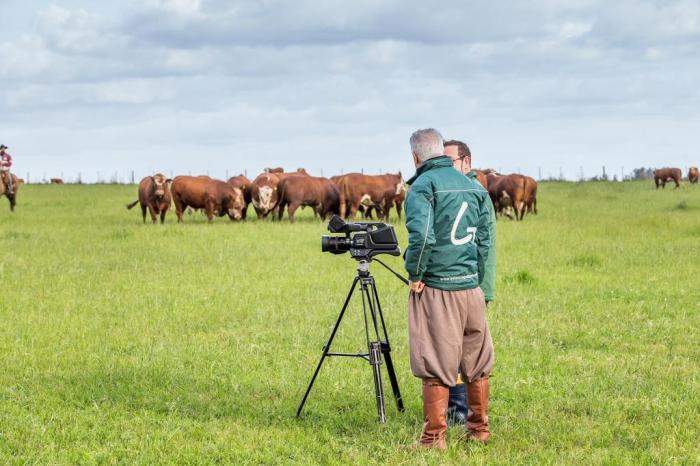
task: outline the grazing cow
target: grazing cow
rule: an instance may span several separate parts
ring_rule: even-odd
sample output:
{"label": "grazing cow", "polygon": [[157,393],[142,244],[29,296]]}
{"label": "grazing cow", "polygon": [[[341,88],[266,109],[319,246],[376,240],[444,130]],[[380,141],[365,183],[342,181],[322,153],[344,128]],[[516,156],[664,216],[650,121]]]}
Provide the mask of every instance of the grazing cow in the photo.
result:
{"label": "grazing cow", "polygon": [[64,183],[63,179],[59,178],[51,178],[50,180],[50,184],[64,184]]}
{"label": "grazing cow", "polygon": [[205,210],[209,223],[211,223],[214,215],[221,217],[227,214],[232,221],[242,219],[245,203],[243,191],[239,188],[233,187],[225,182],[204,176],[195,177],[189,176],[177,176],[171,184],[171,190],[179,223],[183,223],[182,216],[187,207]]}
{"label": "grazing cow", "polygon": [[662,168],[654,171],[654,179],[657,190],[661,185],[665,190],[665,184],[670,181],[674,181],[677,189],[680,187],[682,172],[679,168]]}
{"label": "grazing cow", "polygon": [[488,176],[488,191],[492,201],[496,213],[511,217],[506,210],[510,207],[514,208],[516,220],[522,220],[525,212],[526,202],[526,181],[524,177],[520,175],[497,176],[492,174]]}
{"label": "grazing cow", "polygon": [[380,219],[388,218],[390,209],[394,204],[396,197],[400,195],[405,186],[401,173],[372,176],[356,173],[352,173],[344,176],[340,181],[340,215],[345,218],[354,218],[361,205],[364,209],[375,208]]}
{"label": "grazing cow", "polygon": [[278,216],[281,221],[285,207],[288,207],[288,212],[289,220],[293,223],[295,212],[299,207],[308,206],[312,207],[317,214],[325,221],[327,215],[332,213],[337,214],[339,211],[339,192],[338,188],[331,180],[322,177],[302,176],[287,176],[278,183],[279,210]]}
{"label": "grazing cow", "polygon": [[169,183],[173,181],[167,178],[162,174],[158,173],[152,176],[146,176],[140,182],[138,189],[138,199],[132,203],[127,205],[127,209],[131,209],[140,202],[144,224],[146,221],[146,212],[148,208],[153,224],[157,223],[157,217],[160,216],[161,225],[163,223],[167,212],[171,205],[172,197],[170,190]]}
{"label": "grazing cow", "polygon": [[697,184],[700,177],[700,174],[698,168],[696,167],[690,167],[688,174],[688,179],[691,184]]}
{"label": "grazing cow", "polygon": [[11,174],[12,178],[12,194],[8,194],[7,191],[8,189],[5,183],[4,177],[0,175],[0,197],[5,196],[8,198],[10,205],[10,210],[13,211],[15,210],[17,194],[21,184],[23,182],[13,174]]}
{"label": "grazing cow", "polygon": [[245,220],[247,217],[247,213],[248,207],[251,202],[251,182],[248,178],[241,174],[241,175],[229,178],[230,179],[226,182],[234,188],[238,188],[242,190],[244,195],[245,207],[243,211],[243,219]]}

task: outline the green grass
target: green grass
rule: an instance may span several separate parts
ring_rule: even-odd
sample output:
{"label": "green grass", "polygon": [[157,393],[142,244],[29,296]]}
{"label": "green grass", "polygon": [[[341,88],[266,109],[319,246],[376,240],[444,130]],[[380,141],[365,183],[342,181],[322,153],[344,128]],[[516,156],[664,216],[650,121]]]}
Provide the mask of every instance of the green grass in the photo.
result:
{"label": "green grass", "polygon": [[[178,226],[172,214],[164,226],[141,225],[140,213],[123,208],[135,195],[135,186],[23,186],[15,214],[0,201],[0,464],[155,464],[159,463],[312,464],[697,464],[700,460],[700,187],[657,191],[648,183],[543,183],[539,189],[539,216],[527,216],[524,222],[498,221],[498,297],[488,314],[498,357],[492,379],[492,442],[486,449],[458,443],[459,428],[451,429],[449,452],[405,452],[399,447],[416,439],[421,423],[420,383],[410,375],[407,349],[406,288],[378,265],[374,266],[407,410],[399,415],[389,401],[387,425],[377,425],[370,368],[360,360],[330,359],[324,367],[300,421],[293,416],[354,273],[354,260],[320,253],[320,238],[326,226],[313,220],[308,209],[295,225],[253,221],[239,225],[220,218],[211,226],[197,213]],[[355,304],[343,324],[335,350],[362,350],[362,320]],[[398,226],[399,239],[405,244],[405,228]],[[400,269],[398,257],[386,260]]]}

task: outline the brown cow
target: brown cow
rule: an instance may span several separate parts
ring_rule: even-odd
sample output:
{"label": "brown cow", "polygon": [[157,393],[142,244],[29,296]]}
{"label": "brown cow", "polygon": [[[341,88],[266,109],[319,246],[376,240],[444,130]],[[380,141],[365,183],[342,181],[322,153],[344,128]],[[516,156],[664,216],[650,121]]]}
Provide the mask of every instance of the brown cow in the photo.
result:
{"label": "brown cow", "polygon": [[[372,215],[372,207],[364,208],[366,206],[360,205],[358,211],[362,212],[364,219],[369,219],[373,218]],[[342,175],[333,176],[329,178],[336,186],[340,191],[340,186],[341,180],[347,175]]]}
{"label": "brown cow", "polygon": [[293,223],[295,212],[299,207],[308,206],[312,207],[317,214],[324,220],[328,214],[332,213],[337,214],[339,211],[339,192],[338,188],[331,180],[322,177],[302,176],[288,176],[281,180],[278,186],[279,205],[278,206],[278,217],[281,221],[285,207],[288,207],[288,212],[289,220]]}
{"label": "brown cow", "polygon": [[51,178],[50,180],[50,184],[64,184],[64,183],[63,179],[59,178]]}
{"label": "brown cow", "polygon": [[272,168],[268,167],[264,169],[264,173],[284,173],[284,169],[282,167],[278,167]]}
{"label": "brown cow", "polygon": [[471,170],[475,172],[477,181],[486,189],[488,189],[488,182],[487,175],[484,171],[477,169],[473,169]]}
{"label": "brown cow", "polygon": [[697,167],[693,166],[694,167],[690,167],[688,174],[688,179],[691,184],[695,184],[699,182],[698,181],[700,177],[700,173]]}
{"label": "brown cow", "polygon": [[250,190],[252,203],[256,212],[258,219],[266,218],[276,207],[278,202],[277,186],[283,177],[280,173],[263,173],[253,180]]}
{"label": "brown cow", "polygon": [[211,223],[214,215],[221,217],[227,214],[231,220],[241,220],[245,203],[243,191],[230,185],[226,182],[203,176],[196,177],[188,176],[178,176],[172,181],[171,190],[179,223],[183,223],[182,216],[187,207],[205,209],[209,223]]}
{"label": "brown cow", "polygon": [[669,181],[674,181],[677,189],[680,187],[682,172],[679,168],[662,168],[654,171],[654,179],[657,190],[661,185],[665,190],[665,184]]}
{"label": "brown cow", "polygon": [[397,214],[399,219],[401,219],[402,206],[405,201],[407,191],[407,187],[404,183],[399,192],[394,199],[394,203],[396,208]]}
{"label": "brown cow", "polygon": [[244,195],[245,207],[243,211],[243,220],[247,219],[247,213],[248,207],[251,202],[251,181],[247,178],[243,174],[229,178],[230,179],[226,182],[233,187],[241,189]]}
{"label": "brown cow", "polygon": [[12,180],[12,187],[13,191],[12,194],[8,194],[4,176],[0,176],[0,197],[5,196],[8,198],[10,205],[11,212],[15,210],[17,194],[20,186],[23,183],[13,174],[11,174]]}
{"label": "brown cow", "polygon": [[525,197],[526,209],[528,213],[538,214],[537,205],[537,197],[538,183],[534,178],[527,176],[522,175],[525,179],[525,191],[526,189]]}
{"label": "brown cow", "polygon": [[273,220],[277,213],[276,210],[279,199],[277,191],[277,187],[280,181],[289,176],[309,176],[302,168],[295,172],[288,173],[273,171],[267,171],[259,175],[251,184],[250,194],[252,203],[259,219],[266,218],[273,211]]}
{"label": "brown cow", "polygon": [[526,202],[526,182],[525,177],[518,175],[497,176],[492,174],[488,176],[488,191],[496,213],[512,217],[506,212],[509,207],[514,208],[516,220],[522,220],[525,212]]}
{"label": "brown cow", "polygon": [[167,212],[171,205],[172,199],[169,184],[172,180],[167,178],[162,174],[158,173],[152,176],[146,176],[140,182],[138,189],[138,199],[132,203],[127,205],[127,209],[131,209],[140,202],[144,224],[146,221],[146,211],[148,210],[151,216],[152,222],[156,224],[158,215],[160,215],[161,224],[163,223]]}
{"label": "brown cow", "polygon": [[371,207],[376,209],[380,219],[388,218],[390,209],[394,204],[396,198],[404,188],[404,182],[400,173],[373,176],[356,173],[344,175],[340,182],[340,215],[345,218],[354,218],[361,205],[366,209]]}

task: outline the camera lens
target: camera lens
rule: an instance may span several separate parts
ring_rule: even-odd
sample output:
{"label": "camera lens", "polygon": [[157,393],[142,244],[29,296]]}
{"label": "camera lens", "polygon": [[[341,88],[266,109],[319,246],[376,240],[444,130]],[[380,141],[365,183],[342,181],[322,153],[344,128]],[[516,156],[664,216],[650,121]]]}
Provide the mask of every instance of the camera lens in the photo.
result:
{"label": "camera lens", "polygon": [[330,250],[331,244],[331,240],[332,238],[328,236],[322,236],[321,239],[322,252],[329,252]]}
{"label": "camera lens", "polygon": [[350,243],[348,238],[343,237],[323,236],[321,237],[322,241],[322,252],[329,252],[333,254],[341,254],[349,251],[350,247]]}

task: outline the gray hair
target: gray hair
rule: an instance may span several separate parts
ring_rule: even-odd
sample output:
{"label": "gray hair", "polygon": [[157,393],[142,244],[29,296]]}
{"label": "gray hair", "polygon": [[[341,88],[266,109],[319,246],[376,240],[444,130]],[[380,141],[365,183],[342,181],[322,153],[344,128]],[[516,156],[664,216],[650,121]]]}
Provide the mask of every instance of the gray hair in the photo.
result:
{"label": "gray hair", "polygon": [[415,154],[421,164],[427,160],[444,155],[443,137],[438,131],[432,128],[416,130],[410,138],[411,151]]}

